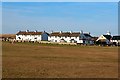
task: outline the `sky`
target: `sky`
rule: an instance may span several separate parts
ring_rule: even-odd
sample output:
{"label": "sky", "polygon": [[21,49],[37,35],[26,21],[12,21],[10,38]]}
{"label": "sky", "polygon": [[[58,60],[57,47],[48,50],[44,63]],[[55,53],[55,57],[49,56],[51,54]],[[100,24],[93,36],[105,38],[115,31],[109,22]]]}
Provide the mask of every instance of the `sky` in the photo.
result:
{"label": "sky", "polygon": [[0,0],[3,2],[119,2],[119,0]]}
{"label": "sky", "polygon": [[81,30],[83,30],[85,32],[89,32],[92,34],[90,35],[98,36],[102,34],[104,34],[108,31],[109,31],[113,34],[111,35],[117,35],[118,33],[118,3],[116,2],[2,2],[2,33],[16,33],[20,30],[29,30],[34,31],[34,30],[51,32],[52,31],[69,31],[78,32]]}

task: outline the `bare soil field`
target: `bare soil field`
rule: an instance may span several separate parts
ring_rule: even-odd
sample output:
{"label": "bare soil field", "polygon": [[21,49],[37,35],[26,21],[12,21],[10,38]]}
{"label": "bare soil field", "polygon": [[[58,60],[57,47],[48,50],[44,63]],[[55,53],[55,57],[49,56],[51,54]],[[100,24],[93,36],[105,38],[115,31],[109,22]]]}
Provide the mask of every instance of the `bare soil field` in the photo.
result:
{"label": "bare soil field", "polygon": [[16,43],[12,44],[8,42],[2,42],[2,77],[5,78],[117,78],[118,76],[118,48],[116,47],[108,47],[90,46],[78,46],[60,45],[50,45],[46,44],[30,43]]}
{"label": "bare soil field", "polygon": [[15,37],[17,35],[13,34],[0,34],[0,37]]}

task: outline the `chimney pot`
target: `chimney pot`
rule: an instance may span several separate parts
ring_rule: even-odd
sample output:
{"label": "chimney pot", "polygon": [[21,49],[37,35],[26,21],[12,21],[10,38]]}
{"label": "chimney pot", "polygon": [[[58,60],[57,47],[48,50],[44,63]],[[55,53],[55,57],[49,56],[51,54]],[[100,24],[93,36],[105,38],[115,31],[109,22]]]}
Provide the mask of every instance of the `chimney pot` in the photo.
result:
{"label": "chimney pot", "polygon": [[69,32],[72,34],[72,31]]}
{"label": "chimney pot", "polygon": [[29,30],[26,30],[26,32],[29,32]]}
{"label": "chimney pot", "polygon": [[59,32],[62,33],[62,31]]}

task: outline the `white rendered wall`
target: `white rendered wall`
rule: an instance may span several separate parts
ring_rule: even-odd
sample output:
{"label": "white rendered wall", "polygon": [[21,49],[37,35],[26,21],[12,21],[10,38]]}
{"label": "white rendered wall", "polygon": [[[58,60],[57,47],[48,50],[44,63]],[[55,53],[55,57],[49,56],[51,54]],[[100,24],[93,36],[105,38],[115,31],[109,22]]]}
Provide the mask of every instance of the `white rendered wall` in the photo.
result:
{"label": "white rendered wall", "polygon": [[[16,35],[16,40],[22,40],[35,41],[41,41],[41,35]],[[20,36],[21,39],[19,39]],[[36,38],[36,39],[35,40],[35,38]]]}

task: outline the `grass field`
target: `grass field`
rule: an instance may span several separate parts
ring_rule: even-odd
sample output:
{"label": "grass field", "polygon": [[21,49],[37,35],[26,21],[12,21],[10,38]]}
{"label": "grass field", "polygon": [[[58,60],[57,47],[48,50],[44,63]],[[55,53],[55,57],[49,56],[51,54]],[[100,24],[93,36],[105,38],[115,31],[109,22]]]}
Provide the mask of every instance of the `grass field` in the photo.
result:
{"label": "grass field", "polygon": [[2,45],[2,58],[3,62],[2,66],[3,66],[2,74],[3,78],[60,78],[84,78],[117,78],[118,74],[118,48],[116,47],[108,47],[90,46],[76,46],[58,45],[39,44],[38,43],[32,44],[34,43],[16,43],[12,44],[8,42],[3,42]]}

